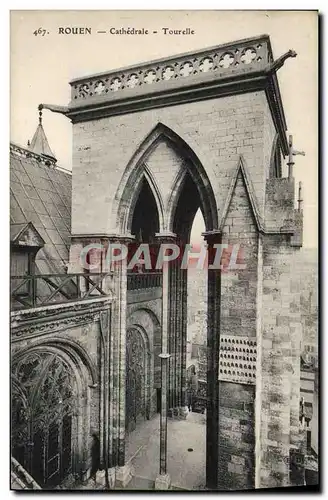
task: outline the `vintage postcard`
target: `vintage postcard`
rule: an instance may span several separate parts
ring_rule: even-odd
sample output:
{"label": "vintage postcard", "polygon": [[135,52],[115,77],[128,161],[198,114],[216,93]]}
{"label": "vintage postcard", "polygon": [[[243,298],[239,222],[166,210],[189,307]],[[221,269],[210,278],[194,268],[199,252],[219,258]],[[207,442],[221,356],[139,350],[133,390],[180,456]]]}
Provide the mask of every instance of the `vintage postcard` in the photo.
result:
{"label": "vintage postcard", "polygon": [[318,221],[318,11],[18,11],[11,11],[10,273],[11,379],[11,490],[229,491],[293,487],[303,489],[319,489]]}

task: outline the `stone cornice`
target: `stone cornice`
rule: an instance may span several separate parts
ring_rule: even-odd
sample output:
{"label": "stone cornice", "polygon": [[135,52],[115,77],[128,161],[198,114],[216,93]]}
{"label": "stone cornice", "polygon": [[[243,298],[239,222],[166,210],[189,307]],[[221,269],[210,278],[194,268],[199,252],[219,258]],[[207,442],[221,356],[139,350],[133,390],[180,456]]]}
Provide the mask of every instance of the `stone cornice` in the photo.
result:
{"label": "stone cornice", "polygon": [[[259,235],[260,234],[265,235],[289,235],[291,236],[295,234],[297,230],[296,228],[269,228],[263,227],[258,230]],[[223,229],[219,229],[215,230],[206,232],[203,232],[202,235],[207,242],[211,242],[210,241],[218,243],[223,233]]]}
{"label": "stone cornice", "polygon": [[127,243],[133,242],[135,240],[135,236],[131,234],[106,233],[100,233],[98,234],[72,234],[70,238],[71,238],[71,243],[81,243],[85,244],[86,243],[90,244],[95,243],[102,243],[111,242],[109,243],[117,242],[122,244]]}
{"label": "stone cornice", "polygon": [[286,134],[286,122],[276,75],[265,70],[244,74],[238,74],[216,80],[215,75],[204,82],[195,83],[191,78],[189,84],[182,87],[169,87],[165,84],[143,94],[135,92],[129,96],[125,95],[118,96],[108,101],[97,100],[83,103],[79,106],[69,108],[67,115],[74,123],[83,122],[108,117],[163,107],[240,94],[259,91],[265,91],[275,126],[280,138],[283,154],[288,155],[288,144]]}
{"label": "stone cornice", "polygon": [[265,90],[267,83],[267,75],[262,71],[255,71],[251,73],[232,75],[218,79],[216,74],[211,75],[204,81],[197,81],[196,78],[190,77],[185,85],[178,85],[173,82],[174,85],[169,85],[168,82],[163,82],[146,91],[143,89],[137,89],[130,93],[122,93],[107,100],[98,98],[91,100],[86,100],[79,103],[79,105],[70,105],[66,115],[75,123],[113,116],[136,112],[143,110],[176,105],[196,101],[260,90]]}
{"label": "stone cornice", "polygon": [[11,342],[19,341],[22,337],[27,338],[55,332],[64,329],[100,320],[99,317],[101,311],[108,309],[112,301],[110,297],[102,298],[98,298],[82,301],[51,305],[46,307],[33,308],[16,311],[11,311]]}

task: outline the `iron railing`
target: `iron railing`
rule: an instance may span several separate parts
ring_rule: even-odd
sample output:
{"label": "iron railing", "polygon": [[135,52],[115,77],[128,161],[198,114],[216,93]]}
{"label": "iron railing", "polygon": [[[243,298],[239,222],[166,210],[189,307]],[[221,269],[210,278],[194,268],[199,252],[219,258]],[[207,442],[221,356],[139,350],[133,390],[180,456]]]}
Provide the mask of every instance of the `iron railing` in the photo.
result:
{"label": "iron railing", "polygon": [[110,273],[77,273],[73,274],[60,274],[38,275],[11,276],[11,305],[12,309],[16,309],[36,307],[57,303],[79,300],[83,300],[97,296],[104,296],[108,295],[104,289],[104,279],[113,274]]}
{"label": "iron railing", "polygon": [[127,290],[139,290],[149,288],[156,288],[162,286],[162,272],[146,272],[138,273],[132,272],[127,274]]}

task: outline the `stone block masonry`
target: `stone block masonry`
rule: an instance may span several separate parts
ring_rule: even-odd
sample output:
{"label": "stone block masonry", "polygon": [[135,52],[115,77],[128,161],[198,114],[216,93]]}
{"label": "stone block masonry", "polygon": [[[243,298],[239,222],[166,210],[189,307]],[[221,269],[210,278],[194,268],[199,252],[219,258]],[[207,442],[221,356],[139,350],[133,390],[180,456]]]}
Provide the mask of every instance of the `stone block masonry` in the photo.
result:
{"label": "stone block masonry", "polygon": [[[90,244],[98,243],[106,247],[113,244],[177,242],[181,246],[188,244],[194,216],[201,209],[205,224],[204,239],[209,249],[208,257],[217,244],[227,244],[225,263],[230,261],[230,253],[239,245],[238,268],[220,270],[211,265],[207,271],[207,346],[206,375],[203,358],[202,404],[206,405],[206,485],[208,489],[224,491],[279,487],[303,483],[303,434],[299,422],[301,317],[300,312],[301,267],[295,258],[302,243],[302,210],[295,211],[295,180],[282,178],[279,157],[288,155],[287,130],[276,73],[287,58],[296,56],[292,50],[274,62],[269,37],[262,36],[171,58],[72,81],[72,99],[68,106],[40,105],[67,116],[73,123],[72,232],[69,270],[87,275],[85,267],[79,258],[83,249]],[[124,259],[113,266],[103,257],[99,262],[100,271],[105,273],[99,300],[56,306],[56,317],[51,312],[53,305],[12,315],[13,347],[16,369],[25,351],[36,350],[66,366],[71,375],[75,408],[72,420],[72,462],[77,476],[84,481],[94,472],[95,480],[113,487],[127,487],[133,473],[125,456],[126,437],[141,419],[148,419],[161,407],[158,469],[163,477],[167,472],[167,415],[182,419],[186,417],[187,272],[176,263],[163,271],[160,281],[142,279],[132,282]],[[94,464],[92,449],[98,445],[98,462]],[[165,477],[165,487],[170,484],[170,477]],[[37,355],[40,366],[46,361]]]}
{"label": "stone block masonry", "polygon": [[[208,276],[207,443],[207,483],[211,489],[229,490],[285,486],[290,484],[290,450],[299,447],[298,407],[299,391],[298,369],[301,326],[298,308],[298,291],[299,267],[293,265],[294,256],[301,244],[302,215],[294,209],[294,180],[280,177],[279,167],[273,163],[281,152],[287,156],[286,125],[275,71],[291,53],[287,54],[268,72],[272,59],[271,51],[255,60],[258,72],[249,79],[251,65],[246,68],[238,48],[234,46],[241,62],[240,67],[227,68],[241,80],[234,85],[224,80],[226,74],[216,66],[214,72],[202,76],[198,71],[204,61],[196,64],[190,80],[173,68],[165,67],[165,75],[173,72],[177,79],[165,83],[158,72],[164,63],[160,62],[156,71],[146,64],[139,74],[145,76],[135,90],[127,89],[133,79],[128,69],[117,78],[113,73],[98,81],[98,77],[72,82],[72,100],[68,114],[73,120],[73,162],[72,237],[114,239],[132,232],[132,220],[141,184],[145,179],[154,198],[158,214],[158,234],[188,240],[188,213],[195,213],[200,207],[204,216],[207,243],[240,244],[239,261],[246,267],[219,274],[210,270]],[[168,295],[161,299],[169,304],[171,312],[162,330],[167,334],[170,354],[168,390],[169,408],[176,410],[185,404],[185,393],[186,279],[186,274],[175,268],[171,273]],[[245,349],[256,346],[250,361],[237,372],[235,350],[219,363],[224,343],[230,340],[242,342],[238,358],[250,356]],[[123,337],[126,314],[133,302],[119,287],[115,317]],[[119,400],[121,447],[124,440],[124,403],[122,399],[124,372],[124,356],[117,350],[115,359],[119,359],[121,372],[118,389],[114,378],[114,388],[121,396]],[[184,187],[194,184],[196,188],[189,197],[184,192]],[[112,90],[110,82],[121,83],[124,76],[124,87]],[[265,47],[262,40],[248,56]],[[157,78],[154,85],[148,82],[150,75]],[[197,85],[203,77],[201,94]],[[99,97],[93,95],[93,89],[102,93]],[[183,70],[190,69],[184,58]],[[92,203],[86,203],[86,190]],[[116,338],[117,345],[123,345],[122,340]],[[155,369],[154,380],[159,379]]]}
{"label": "stone block masonry", "polygon": [[[263,130],[264,125],[271,130],[273,126],[265,93],[261,91],[192,103],[192,106],[185,104],[160,109],[150,110],[75,124],[73,128],[73,161],[74,167],[72,201],[72,234],[109,234],[117,232],[117,215],[121,178],[127,179],[131,158],[160,122],[175,132],[190,145],[206,169],[207,174],[214,190],[219,213],[223,207],[239,155],[243,155],[247,164],[262,214],[264,209],[266,159],[270,156],[272,144],[265,141]],[[164,203],[165,214],[170,194],[174,189],[182,160],[180,156],[164,138],[149,152],[146,162],[151,171]],[[85,191],[87,187],[91,203],[85,203]]]}
{"label": "stone block masonry", "polygon": [[241,384],[226,382],[219,382],[219,421],[220,425],[219,436],[219,473],[218,488],[221,490],[245,490],[254,488],[255,463],[254,456],[254,447],[255,443],[254,432],[254,406],[255,390],[254,386],[248,386]]}

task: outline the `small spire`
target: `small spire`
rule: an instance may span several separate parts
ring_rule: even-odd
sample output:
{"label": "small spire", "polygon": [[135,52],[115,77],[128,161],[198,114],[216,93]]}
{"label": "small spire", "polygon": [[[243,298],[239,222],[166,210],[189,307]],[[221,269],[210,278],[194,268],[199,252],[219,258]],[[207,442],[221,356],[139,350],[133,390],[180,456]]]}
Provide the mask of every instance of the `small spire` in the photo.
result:
{"label": "small spire", "polygon": [[33,137],[31,143],[29,140],[28,145],[30,150],[37,154],[47,156],[52,162],[56,163],[56,158],[49,145],[42,123],[42,108],[39,107],[39,123]]}

